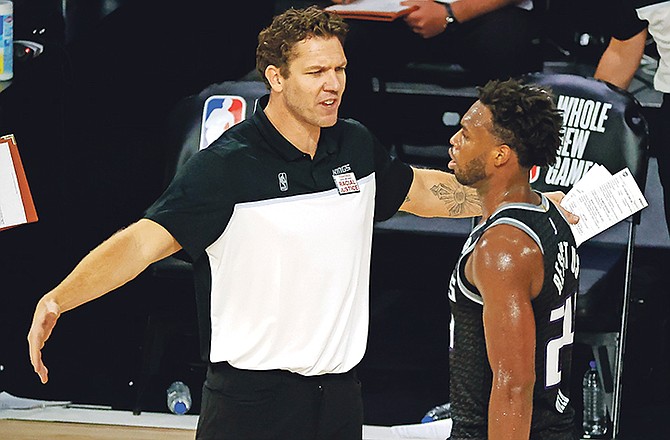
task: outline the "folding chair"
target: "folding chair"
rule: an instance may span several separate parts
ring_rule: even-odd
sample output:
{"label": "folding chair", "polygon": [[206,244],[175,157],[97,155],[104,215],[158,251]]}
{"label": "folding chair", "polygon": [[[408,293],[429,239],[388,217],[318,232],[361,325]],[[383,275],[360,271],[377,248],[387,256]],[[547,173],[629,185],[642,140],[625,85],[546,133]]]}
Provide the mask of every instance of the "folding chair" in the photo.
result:
{"label": "folding chair", "polygon": [[[648,155],[648,129],[640,105],[631,94],[605,82],[576,75],[560,74],[531,74],[523,77],[525,82],[548,86],[553,91],[558,107],[564,110],[564,127],[563,140],[557,164],[550,168],[537,169],[530,175],[533,187],[542,191],[561,190],[567,192],[593,164],[602,164],[613,174],[628,166],[640,189],[645,189]],[[628,319],[635,238],[635,227],[641,218],[639,213],[603,232],[580,246],[580,290],[578,294],[575,341],[590,345],[606,392],[606,400],[612,423],[611,436],[616,439],[619,429],[623,367]],[[612,303],[613,295],[604,281],[606,276],[616,277],[622,262],[624,267],[624,275],[620,282],[622,286],[619,320],[607,306]],[[601,307],[605,313],[599,313]]]}

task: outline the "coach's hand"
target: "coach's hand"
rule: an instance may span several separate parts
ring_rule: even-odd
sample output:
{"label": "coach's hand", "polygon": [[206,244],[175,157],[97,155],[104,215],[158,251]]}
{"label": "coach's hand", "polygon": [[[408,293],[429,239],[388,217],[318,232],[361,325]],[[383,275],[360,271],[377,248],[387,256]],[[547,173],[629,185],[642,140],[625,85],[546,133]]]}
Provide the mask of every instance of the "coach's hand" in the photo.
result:
{"label": "coach's hand", "polygon": [[27,337],[29,348],[29,353],[31,362],[35,371],[39,376],[42,383],[48,382],[48,370],[42,360],[42,355],[41,351],[50,336],[61,313],[58,304],[52,299],[47,299],[44,296],[38,303],[35,310],[31,327]]}

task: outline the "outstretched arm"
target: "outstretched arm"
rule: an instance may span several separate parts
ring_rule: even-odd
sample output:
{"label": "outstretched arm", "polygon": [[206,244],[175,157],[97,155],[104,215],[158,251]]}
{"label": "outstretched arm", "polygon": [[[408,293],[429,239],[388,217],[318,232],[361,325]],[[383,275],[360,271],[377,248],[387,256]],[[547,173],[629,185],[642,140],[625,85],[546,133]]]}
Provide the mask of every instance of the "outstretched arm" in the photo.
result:
{"label": "outstretched arm", "polygon": [[[463,185],[458,182],[453,174],[438,170],[412,167],[414,174],[414,178],[404,202],[398,210],[408,212],[423,217],[467,218],[481,216],[481,207],[478,195],[475,189]],[[579,218],[559,205],[565,194],[559,191],[544,193],[562,212],[570,224],[576,224]]]}
{"label": "outstretched arm", "polygon": [[404,203],[400,206],[400,210],[424,217],[440,217],[463,218],[481,215],[481,207],[476,190],[462,185],[456,179],[454,175],[443,171],[428,169],[413,168],[414,178]]}
{"label": "outstretched arm", "polygon": [[466,266],[466,275],[477,287],[483,298],[483,318],[487,352],[493,375],[488,418],[488,438],[492,440],[527,440],[530,434],[535,376],[535,323],[531,300],[539,294],[544,276],[542,253],[536,243],[526,234],[517,228],[507,225],[498,225],[485,232]]}
{"label": "outstretched arm", "polygon": [[115,234],[88,254],[60,284],[41,298],[36,307],[28,337],[30,359],[34,369],[44,384],[48,379],[48,371],[42,360],[41,351],[52,332],[60,315],[65,312],[105,294],[133,279],[149,265],[178,251],[182,247],[162,226],[148,219],[142,219]]}

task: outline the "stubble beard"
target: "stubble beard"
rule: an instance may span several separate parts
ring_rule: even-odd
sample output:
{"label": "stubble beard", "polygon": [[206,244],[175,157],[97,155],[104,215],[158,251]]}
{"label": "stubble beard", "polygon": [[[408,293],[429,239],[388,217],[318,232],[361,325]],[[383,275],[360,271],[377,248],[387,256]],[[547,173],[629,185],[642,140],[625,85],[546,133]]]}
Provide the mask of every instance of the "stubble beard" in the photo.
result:
{"label": "stubble beard", "polygon": [[477,157],[466,164],[462,170],[454,169],[454,174],[458,182],[463,185],[472,187],[476,183],[486,178],[485,164],[481,157]]}

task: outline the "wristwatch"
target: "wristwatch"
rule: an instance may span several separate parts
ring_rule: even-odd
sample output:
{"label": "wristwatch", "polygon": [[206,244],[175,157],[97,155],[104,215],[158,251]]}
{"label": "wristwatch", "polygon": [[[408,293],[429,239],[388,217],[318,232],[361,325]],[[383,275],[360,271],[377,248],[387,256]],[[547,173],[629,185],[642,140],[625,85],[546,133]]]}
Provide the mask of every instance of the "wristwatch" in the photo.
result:
{"label": "wristwatch", "polygon": [[444,3],[444,5],[446,9],[447,14],[445,20],[445,29],[449,28],[450,26],[452,29],[458,24],[458,20],[455,17],[450,3]]}

